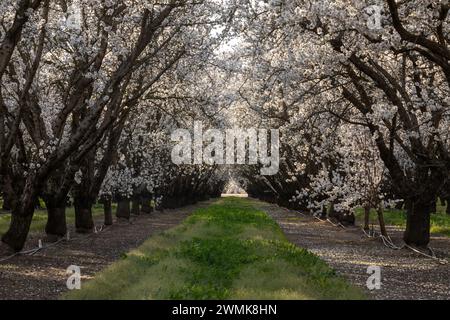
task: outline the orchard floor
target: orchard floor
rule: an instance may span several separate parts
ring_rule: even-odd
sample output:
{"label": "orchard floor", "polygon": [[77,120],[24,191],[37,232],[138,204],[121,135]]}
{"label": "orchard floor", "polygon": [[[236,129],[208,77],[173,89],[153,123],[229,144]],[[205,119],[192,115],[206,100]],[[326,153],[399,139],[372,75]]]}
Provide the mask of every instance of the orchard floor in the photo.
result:
{"label": "orchard floor", "polygon": [[[384,246],[381,239],[369,239],[358,226],[344,229],[340,227],[336,227],[325,221],[319,221],[309,216],[305,216],[293,211],[274,205],[253,200],[261,210],[265,211],[278,223],[289,240],[299,246],[307,249],[323,259],[339,273],[355,285],[365,289],[373,299],[450,299],[450,263],[442,264],[413,252],[409,249],[393,250]],[[450,253],[450,238],[434,234],[429,246],[435,250],[436,256],[449,261]],[[381,266],[381,289],[370,291],[366,289],[366,282],[369,276],[367,272],[368,266]],[[402,243],[402,230],[397,227],[389,226],[389,233],[394,243],[400,247]]]}
{"label": "orchard floor", "polygon": [[[267,213],[278,223],[288,240],[300,247],[307,249],[325,261],[352,284],[361,288],[372,299],[450,299],[450,264],[444,265],[406,249],[394,250],[386,248],[380,240],[368,239],[358,227],[343,229],[284,208],[255,200],[248,199],[255,207]],[[0,299],[57,299],[66,291],[67,267],[74,265],[81,266],[82,280],[92,279],[96,273],[122,258],[127,252],[138,247],[148,238],[178,225],[191,213],[200,208],[208,207],[215,201],[208,201],[192,206],[134,217],[130,223],[117,223],[99,233],[88,236],[75,235],[73,241],[63,242],[32,255],[21,255],[0,263]],[[370,291],[366,289],[367,267],[372,265],[381,267],[382,284],[380,290]],[[434,235],[430,245],[438,256],[448,260],[450,253],[450,238]],[[401,245],[402,230],[397,227],[389,227],[389,233],[396,244]],[[44,236],[34,232],[27,243],[27,249],[36,247],[38,239]]]}
{"label": "orchard floor", "polygon": [[[66,282],[69,275],[65,273],[69,266],[74,265],[81,267],[82,280],[92,279],[95,274],[123,256],[124,254],[140,245],[151,236],[176,226],[195,210],[199,208],[208,206],[213,200],[182,208],[161,212],[157,211],[147,215],[133,216],[130,222],[116,222],[111,226],[98,233],[89,235],[74,235],[70,242],[63,241],[54,246],[42,250],[33,255],[20,255],[0,263],[0,300],[7,299],[57,299],[63,292],[67,291]],[[45,236],[39,233],[34,233],[29,236],[25,250],[37,247],[38,241]],[[102,225],[102,219],[98,219],[97,224]],[[70,234],[74,234],[73,229]]]}

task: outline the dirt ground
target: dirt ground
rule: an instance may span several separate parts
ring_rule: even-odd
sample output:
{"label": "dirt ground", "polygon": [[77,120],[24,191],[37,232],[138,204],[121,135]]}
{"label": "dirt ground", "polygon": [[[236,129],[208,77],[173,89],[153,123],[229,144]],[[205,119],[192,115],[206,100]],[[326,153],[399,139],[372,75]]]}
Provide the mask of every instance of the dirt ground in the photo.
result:
{"label": "dirt ground", "polygon": [[[70,241],[63,241],[53,246],[40,251],[33,255],[20,255],[0,263],[0,300],[11,299],[56,299],[67,290],[66,283],[69,274],[66,273],[67,268],[72,265],[80,266],[81,270],[82,280],[90,279],[99,271],[121,257],[121,255],[137,247],[152,235],[161,232],[177,225],[197,208],[209,205],[210,201],[174,210],[157,211],[147,215],[134,216],[130,222],[118,222],[100,232],[86,236],[76,235],[71,231],[74,236]],[[41,234],[30,234],[25,250],[37,247],[39,239],[45,236]],[[101,225],[103,220],[98,220],[96,225]]]}
{"label": "dirt ground", "polygon": [[[276,220],[289,240],[299,246],[308,249],[326,261],[340,274],[356,285],[363,288],[374,299],[450,299],[450,263],[443,265],[432,259],[423,256],[408,249],[395,250],[385,247],[381,239],[367,238],[360,227],[343,228],[334,226],[325,221],[319,221],[311,217],[270,204],[258,202],[258,206]],[[433,236],[430,245],[434,250],[437,257],[448,260],[450,253],[450,238],[443,236]],[[381,289],[369,291],[366,285],[368,277],[367,270],[368,266],[381,266]],[[394,243],[400,248],[402,243],[402,230],[390,226],[389,233]]]}

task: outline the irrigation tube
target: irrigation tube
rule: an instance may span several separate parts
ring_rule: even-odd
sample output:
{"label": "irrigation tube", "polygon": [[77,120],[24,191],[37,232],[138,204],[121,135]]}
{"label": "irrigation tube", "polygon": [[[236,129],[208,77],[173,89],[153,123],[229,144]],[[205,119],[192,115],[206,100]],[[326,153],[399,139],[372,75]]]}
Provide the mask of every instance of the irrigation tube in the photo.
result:
{"label": "irrigation tube", "polygon": [[372,236],[368,234],[367,233],[364,229],[361,229],[368,238],[381,238],[383,242],[384,245],[389,248],[395,250],[400,250],[406,248],[414,252],[426,257],[434,260],[440,264],[444,265],[448,264],[448,260],[439,258],[435,255],[434,251],[430,246],[429,249],[432,254],[430,255],[423,252],[413,247],[406,244],[404,244],[400,247],[394,244],[391,238],[388,235],[387,237],[381,234],[378,236]]}
{"label": "irrigation tube", "polygon": [[[436,256],[433,249],[430,246],[429,248],[431,255],[425,253],[413,247],[406,244],[400,247],[394,244],[394,243],[388,235],[387,237],[381,234],[378,236],[372,236],[367,233],[362,227],[361,229],[368,238],[381,238],[384,246],[390,249],[395,250],[400,250],[406,248],[414,252],[431,259],[437,262],[442,265],[446,265],[450,262],[445,259],[441,259]],[[339,222],[338,224],[333,223],[330,219],[323,220],[314,215],[313,216],[316,220],[329,222],[332,225],[336,227],[342,227],[343,229],[347,229],[343,224]],[[303,213],[299,212],[300,214],[304,215]]]}
{"label": "irrigation tube", "polygon": [[107,229],[107,225],[101,225],[98,230],[96,225],[95,227],[94,225],[94,232],[85,236],[75,238],[71,238],[69,237],[70,233],[69,232],[62,238],[57,241],[44,246],[42,246],[40,240],[39,241],[39,246],[33,249],[17,252],[9,256],[0,259],[0,263],[8,260],[16,256],[21,255],[33,255],[42,250],[55,246],[60,243],[64,241],[69,242],[69,241],[78,240],[82,240],[79,242],[84,242],[82,241],[86,239]]}
{"label": "irrigation tube", "polygon": [[[325,221],[332,225],[332,226],[336,227],[340,227],[344,229],[346,229],[346,227],[340,222],[336,223],[338,224],[333,223],[328,217],[326,220],[321,219],[314,215],[312,216],[317,220],[322,222]],[[305,214],[301,213],[300,214],[307,216]]]}

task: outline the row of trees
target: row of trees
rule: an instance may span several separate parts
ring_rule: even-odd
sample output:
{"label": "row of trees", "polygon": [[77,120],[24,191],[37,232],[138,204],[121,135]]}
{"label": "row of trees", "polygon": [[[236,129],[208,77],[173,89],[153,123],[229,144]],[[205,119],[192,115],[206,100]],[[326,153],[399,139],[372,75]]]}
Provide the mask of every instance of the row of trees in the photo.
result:
{"label": "row of trees", "polygon": [[[91,207],[100,199],[109,213],[111,201],[119,201],[119,216],[128,217],[131,200],[136,207],[141,203],[147,212],[150,200],[167,207],[179,206],[221,191],[228,175],[215,165],[175,166],[170,160],[170,134],[176,127],[192,128],[194,120],[202,120],[205,128],[244,127],[278,128],[281,134],[282,158],[279,174],[262,177],[257,166],[239,166],[232,175],[235,180],[241,180],[250,194],[286,206],[331,216],[348,223],[355,221],[351,211],[357,206],[380,211],[385,205],[405,204],[408,215],[404,241],[410,245],[427,246],[429,239],[430,215],[438,197],[449,202],[450,138],[449,113],[450,57],[448,23],[449,1],[429,0],[394,1],[300,0],[255,1],[251,0],[189,1],[14,0],[0,3],[0,188],[12,211],[11,226],[1,241],[16,251],[24,246],[38,196],[43,198],[49,213],[47,234],[59,236],[66,232],[65,205],[69,196],[73,199],[78,232],[89,232],[93,227]],[[224,44],[224,35],[233,40]]]}
{"label": "row of trees", "polygon": [[136,213],[141,203],[143,211],[148,211],[152,198],[157,205],[168,207],[178,206],[220,193],[223,183],[221,174],[212,166],[178,168],[170,160],[170,132],[178,126],[188,124],[198,118],[210,121],[205,105],[212,109],[216,107],[213,97],[206,97],[211,82],[201,81],[208,58],[220,42],[223,33],[212,31],[229,19],[229,9],[214,1],[141,1],[129,0],[111,1],[89,0],[18,0],[0,2],[0,187],[4,199],[11,208],[12,216],[9,230],[1,237],[4,250],[22,250],[27,237],[38,197],[44,199],[48,213],[47,235],[59,237],[66,233],[65,209],[68,198],[72,199],[75,210],[77,232],[89,232],[93,230],[92,206],[100,199],[105,205],[105,223],[111,224],[111,201],[118,201],[118,217],[129,217],[129,201],[133,201],[133,209]]}
{"label": "row of trees", "polygon": [[248,107],[239,118],[260,119],[261,125],[279,128],[282,135],[283,162],[278,176],[259,177],[255,168],[242,168],[241,173],[250,194],[289,207],[309,210],[324,216],[328,214],[348,223],[355,221],[351,211],[356,207],[374,208],[380,211],[384,206],[404,203],[407,213],[407,225],[403,240],[409,245],[427,246],[430,236],[430,213],[434,210],[438,196],[449,202],[450,138],[450,108],[449,104],[450,64],[448,1],[339,1],[280,0],[252,6],[242,14],[247,22],[239,27],[246,54],[238,55],[244,71],[235,76],[241,80],[238,90],[239,103]]}

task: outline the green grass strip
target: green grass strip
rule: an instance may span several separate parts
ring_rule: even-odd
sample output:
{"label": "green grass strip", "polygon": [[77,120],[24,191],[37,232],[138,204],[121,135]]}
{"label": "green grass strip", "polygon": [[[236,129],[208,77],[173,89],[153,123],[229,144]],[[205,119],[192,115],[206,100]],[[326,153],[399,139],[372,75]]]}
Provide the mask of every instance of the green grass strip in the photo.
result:
{"label": "green grass strip", "polygon": [[361,290],[352,286],[339,276],[324,262],[308,251],[297,247],[286,240],[279,226],[265,213],[254,208],[249,200],[240,198],[224,198],[204,209],[199,209],[179,226],[149,239],[140,247],[124,255],[122,259],[102,271],[92,280],[82,283],[82,289],[70,292],[62,298],[69,299],[363,299],[364,295]]}

